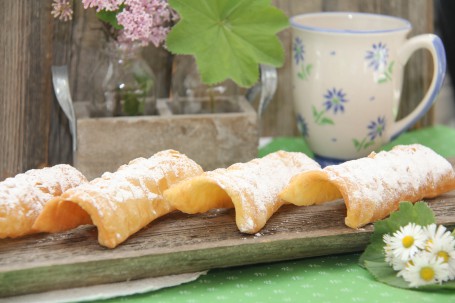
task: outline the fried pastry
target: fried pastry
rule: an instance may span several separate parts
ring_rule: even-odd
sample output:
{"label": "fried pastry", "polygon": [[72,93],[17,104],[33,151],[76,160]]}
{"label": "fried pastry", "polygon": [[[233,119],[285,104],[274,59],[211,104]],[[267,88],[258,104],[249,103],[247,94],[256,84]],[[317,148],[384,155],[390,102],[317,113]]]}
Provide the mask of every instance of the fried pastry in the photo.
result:
{"label": "fried pastry", "polygon": [[290,183],[280,194],[281,199],[296,205],[309,205],[322,203],[343,198],[347,209],[345,224],[352,228],[357,228],[384,218],[397,209],[401,201],[416,202],[424,198],[431,198],[455,189],[455,174],[451,164],[444,158],[429,148],[418,144],[397,146],[390,151],[374,152],[367,157],[350,161],[337,165],[328,166],[323,169],[305,172],[295,176]]}
{"label": "fried pastry", "polygon": [[316,169],[320,167],[316,162],[302,153],[280,151],[246,163],[238,163],[226,168],[220,168],[189,179],[174,185],[164,192],[164,198],[180,211],[191,214],[205,212],[217,208],[235,208],[236,223],[239,230],[245,233],[256,233],[265,225],[267,220],[283,205],[283,201],[278,198],[278,194],[288,183],[292,176],[300,172],[311,169]]}
{"label": "fried pastry", "polygon": [[192,160],[176,151],[166,150],[157,153],[148,159],[140,158],[131,161],[126,165],[122,165],[115,173],[105,173],[100,177],[78,187],[67,191],[61,196],[49,202],[35,223],[34,227],[39,230],[47,232],[57,232],[71,229],[84,224],[95,224],[98,230],[98,240],[101,245],[112,248],[123,242],[130,236],[157,218],[174,210],[172,206],[162,198],[162,192],[171,185],[184,179],[204,173],[202,168]]}
{"label": "fried pastry", "polygon": [[53,198],[60,195],[65,191],[88,181],[84,175],[72,166],[64,164],[60,164],[52,167],[48,167],[40,169],[33,169],[0,182],[0,238],[13,238],[37,232],[32,227],[36,219],[41,212],[46,203]]}

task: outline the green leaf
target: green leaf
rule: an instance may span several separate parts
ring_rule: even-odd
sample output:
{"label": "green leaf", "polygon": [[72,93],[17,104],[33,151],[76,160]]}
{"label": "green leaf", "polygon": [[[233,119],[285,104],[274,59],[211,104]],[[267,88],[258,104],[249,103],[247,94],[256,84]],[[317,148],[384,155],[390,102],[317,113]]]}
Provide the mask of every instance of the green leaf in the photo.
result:
{"label": "green leaf", "polygon": [[412,222],[422,226],[425,226],[430,224],[435,223],[435,217],[433,212],[425,202],[421,201],[414,204],[410,202],[401,202],[399,206],[399,210],[391,214],[389,218],[375,223],[375,232],[377,228],[377,230],[383,234],[388,233],[393,233],[398,230],[400,227]]}
{"label": "green leaf", "polygon": [[305,80],[309,77],[312,69],[312,65],[310,64],[306,66],[306,67],[302,65],[301,67],[301,71],[297,74],[300,79]]}
{"label": "green leaf", "polygon": [[313,64],[308,64],[306,67],[306,71],[308,75],[310,74],[313,66],[311,65]]}
{"label": "green leaf", "polygon": [[388,71],[391,75],[393,71],[394,62],[393,60],[389,65],[388,70]]}
{"label": "green leaf", "polygon": [[333,120],[329,118],[325,117],[323,117],[321,121],[321,125],[328,125],[326,124],[332,125],[334,124]]}
{"label": "green leaf", "polygon": [[125,93],[123,96],[123,102],[124,100],[123,106],[123,110],[127,115],[131,116],[138,115],[140,112],[140,101],[139,101],[137,96],[134,95],[134,93]]}
{"label": "green leaf", "polygon": [[406,281],[400,277],[397,277],[397,272],[389,265],[384,261],[368,261],[368,260],[364,262],[366,268],[377,280],[389,285],[402,288],[408,288],[408,285]]}
{"label": "green leaf", "polygon": [[383,250],[384,245],[383,240],[383,234],[392,234],[397,231],[400,227],[412,222],[423,226],[435,223],[435,217],[433,212],[424,201],[413,204],[409,202],[401,202],[399,206],[399,210],[393,213],[386,219],[374,223],[374,231],[370,239],[370,243],[367,247],[365,251],[361,256],[359,260],[359,264],[364,267],[367,260],[369,261],[382,262],[385,258]]}
{"label": "green leaf", "polygon": [[354,146],[358,149],[358,148],[360,144],[360,143],[357,139],[353,139]]}
{"label": "green leaf", "polygon": [[259,78],[259,64],[266,64],[279,67],[284,63],[284,52],[283,47],[276,34],[289,26],[288,16],[270,4],[271,0],[190,0],[169,0],[170,6],[178,12],[181,19],[168,34],[166,42],[168,50],[176,54],[188,54],[194,56],[203,82],[210,84],[221,82],[229,78],[241,86],[246,87],[252,86]]}
{"label": "green leaf", "polygon": [[[405,280],[400,277],[397,277],[397,272],[390,266],[384,261],[371,261],[365,260],[365,268],[379,281],[388,285],[400,288],[412,289],[416,289],[418,288],[411,288]],[[420,286],[417,290],[432,290],[451,289],[455,289],[455,280],[451,280],[440,285],[439,284]]]}
{"label": "green leaf", "polygon": [[319,114],[315,106],[313,104],[312,106],[312,111],[313,117],[315,117],[316,118]]}
{"label": "green leaf", "polygon": [[138,84],[140,89],[143,91],[143,95],[146,96],[151,89],[152,89],[154,82],[152,78],[147,75],[143,75],[135,74],[133,75],[135,80]]}
{"label": "green leaf", "polygon": [[124,8],[124,4],[120,5],[118,10],[112,11],[102,10],[96,13],[97,18],[106,23],[110,24],[114,29],[119,30],[123,28],[123,26],[119,25],[117,21],[117,16]]}
{"label": "green leaf", "polygon": [[375,143],[373,142],[375,141],[370,141],[364,145],[364,149],[366,149]]}

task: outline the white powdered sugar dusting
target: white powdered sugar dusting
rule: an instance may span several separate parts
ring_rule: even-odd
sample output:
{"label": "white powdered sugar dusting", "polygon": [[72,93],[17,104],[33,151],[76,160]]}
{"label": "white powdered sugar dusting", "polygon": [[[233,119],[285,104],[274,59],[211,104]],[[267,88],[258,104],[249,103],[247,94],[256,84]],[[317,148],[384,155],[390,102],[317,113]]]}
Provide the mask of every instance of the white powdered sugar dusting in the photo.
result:
{"label": "white powdered sugar dusting", "polygon": [[[78,170],[71,166],[66,164],[60,164],[52,167],[48,167],[40,169],[33,169],[0,182],[0,224],[9,224],[9,218],[13,216],[17,219],[23,217],[32,222],[32,219],[36,218],[47,202],[54,197],[60,195],[65,191],[88,181]],[[14,230],[20,227],[12,226],[1,226],[2,235],[7,230]]]}
{"label": "white powdered sugar dusting", "polygon": [[264,223],[267,219],[267,209],[278,201],[278,194],[288,183],[293,176],[305,170],[321,168],[318,164],[303,153],[279,151],[268,155],[262,158],[256,159],[246,163],[238,163],[233,165],[226,169],[218,169],[205,173],[205,177],[209,178],[218,184],[221,188],[229,190],[236,193],[240,198],[241,205],[245,219],[245,226],[239,226],[239,229],[244,232],[248,232],[256,228],[253,221],[258,220]]}
{"label": "white powdered sugar dusting", "polygon": [[118,170],[112,173],[107,172],[100,177],[67,193],[69,198],[77,196],[80,199],[88,202],[94,206],[101,217],[104,215],[104,211],[115,212],[118,207],[119,203],[124,203],[128,201],[142,199],[153,200],[163,193],[159,192],[161,182],[166,181],[167,185],[174,182],[167,179],[170,177],[182,178],[202,173],[200,166],[184,155],[172,150],[165,150],[157,153],[148,159],[144,158],[138,158],[131,161],[127,164],[120,166]]}
{"label": "white powdered sugar dusting", "polygon": [[41,210],[44,203],[52,198],[59,195],[68,189],[87,181],[81,173],[70,165],[60,164],[52,167],[48,167],[40,169],[33,169],[26,172],[7,179],[0,183],[0,206],[12,208],[22,203],[27,203],[31,200],[39,203],[29,205],[26,207]]}
{"label": "white powdered sugar dusting", "polygon": [[324,167],[331,181],[350,183],[349,184],[353,189],[348,193],[350,199],[355,200],[362,199],[366,201],[373,202],[374,208],[381,208],[384,203],[396,201],[404,193],[413,193],[438,182],[449,175],[453,175],[453,169],[450,163],[432,150],[422,145],[415,144],[404,146],[398,146],[387,152],[383,151],[365,158],[350,161],[337,165]]}

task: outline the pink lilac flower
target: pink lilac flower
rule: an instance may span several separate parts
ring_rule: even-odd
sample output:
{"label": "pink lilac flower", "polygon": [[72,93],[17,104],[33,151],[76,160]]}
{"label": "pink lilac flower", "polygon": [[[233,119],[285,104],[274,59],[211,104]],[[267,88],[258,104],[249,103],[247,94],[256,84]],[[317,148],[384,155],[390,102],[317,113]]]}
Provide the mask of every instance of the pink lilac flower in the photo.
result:
{"label": "pink lilac flower", "polygon": [[54,18],[58,18],[63,21],[68,21],[72,19],[73,10],[72,9],[72,4],[71,0],[54,0],[52,4],[53,9],[51,13],[52,14]]}
{"label": "pink lilac flower", "polygon": [[119,39],[123,41],[141,41],[144,45],[151,41],[155,46],[159,46],[165,39],[170,29],[171,22],[176,19],[176,15],[169,7],[167,1],[163,0],[125,0],[125,8],[117,16],[118,23],[124,27],[120,34]]}
{"label": "pink lilac flower", "polygon": [[[95,8],[97,12],[104,10],[109,11],[116,11],[117,23],[124,27],[112,36],[116,37],[117,41],[123,43],[138,41],[144,46],[151,42],[157,47],[164,42],[173,22],[178,19],[177,13],[170,8],[166,0],[81,0],[85,9],[91,8]],[[72,16],[72,0],[54,0],[52,13],[54,17],[58,17],[62,20],[69,20]]]}
{"label": "pink lilac flower", "polygon": [[102,10],[113,11],[117,10],[122,3],[126,1],[123,0],[82,0],[83,5],[85,9],[95,7],[97,12]]}

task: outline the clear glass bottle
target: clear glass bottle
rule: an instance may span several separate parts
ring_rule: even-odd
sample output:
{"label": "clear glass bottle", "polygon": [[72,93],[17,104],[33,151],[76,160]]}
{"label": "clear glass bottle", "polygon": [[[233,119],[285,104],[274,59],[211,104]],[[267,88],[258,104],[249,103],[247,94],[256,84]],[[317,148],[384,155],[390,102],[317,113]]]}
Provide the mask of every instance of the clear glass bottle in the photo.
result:
{"label": "clear glass bottle", "polygon": [[192,114],[209,113],[232,112],[238,112],[238,107],[237,98],[239,97],[240,91],[239,87],[231,80],[227,80],[217,84],[212,85],[208,85],[202,82],[200,76],[194,57],[187,55],[178,55],[174,57],[171,84],[170,101],[170,105],[174,114]]}
{"label": "clear glass bottle", "polygon": [[90,113],[92,117],[130,116],[143,115],[152,115],[156,114],[156,81],[154,73],[141,54],[143,47],[137,43],[119,43],[115,41],[110,41],[106,43],[94,72],[91,83],[93,86]]}

